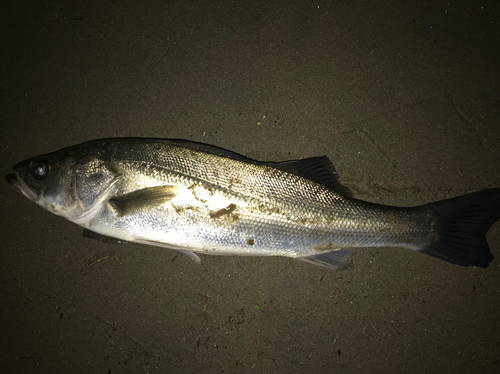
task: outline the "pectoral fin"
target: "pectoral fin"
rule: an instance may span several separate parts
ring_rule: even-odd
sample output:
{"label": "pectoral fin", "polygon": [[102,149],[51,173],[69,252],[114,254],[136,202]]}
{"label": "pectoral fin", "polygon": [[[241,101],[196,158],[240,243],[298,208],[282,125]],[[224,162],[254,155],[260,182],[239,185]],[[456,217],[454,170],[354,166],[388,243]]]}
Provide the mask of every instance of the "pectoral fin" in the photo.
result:
{"label": "pectoral fin", "polygon": [[116,212],[119,217],[123,217],[131,214],[135,212],[141,212],[156,208],[166,203],[171,200],[177,195],[178,187],[174,185],[165,185],[163,186],[158,186],[141,189],[130,193],[115,197],[109,200],[109,203]]}

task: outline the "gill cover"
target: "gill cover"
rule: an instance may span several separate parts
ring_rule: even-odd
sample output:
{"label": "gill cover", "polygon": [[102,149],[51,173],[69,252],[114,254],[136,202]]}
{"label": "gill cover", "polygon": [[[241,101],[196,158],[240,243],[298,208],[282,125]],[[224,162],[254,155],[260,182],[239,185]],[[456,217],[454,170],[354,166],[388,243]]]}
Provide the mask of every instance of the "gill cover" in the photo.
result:
{"label": "gill cover", "polygon": [[116,183],[121,179],[121,174],[111,163],[105,152],[99,151],[91,155],[87,155],[81,158],[74,166],[72,185],[72,193],[77,204],[69,219],[75,223],[83,225],[95,216],[109,199],[117,193]]}
{"label": "gill cover", "polygon": [[105,152],[99,152],[81,160],[76,164],[74,173],[75,183],[75,196],[79,201],[82,207],[86,210],[101,200],[104,195],[109,197],[110,190],[121,177],[121,173],[111,163]]}

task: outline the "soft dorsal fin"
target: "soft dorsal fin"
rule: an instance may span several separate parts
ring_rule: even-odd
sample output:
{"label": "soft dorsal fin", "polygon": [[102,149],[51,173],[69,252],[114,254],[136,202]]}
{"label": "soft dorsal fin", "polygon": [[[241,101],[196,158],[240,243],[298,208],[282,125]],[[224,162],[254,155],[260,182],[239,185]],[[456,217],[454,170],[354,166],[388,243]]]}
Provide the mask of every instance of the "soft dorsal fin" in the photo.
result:
{"label": "soft dorsal fin", "polygon": [[338,174],[330,160],[325,156],[320,157],[313,157],[300,160],[288,161],[281,162],[274,164],[274,167],[293,174],[301,176],[324,186],[334,191],[343,196],[353,196],[352,192],[346,187],[341,184]]}

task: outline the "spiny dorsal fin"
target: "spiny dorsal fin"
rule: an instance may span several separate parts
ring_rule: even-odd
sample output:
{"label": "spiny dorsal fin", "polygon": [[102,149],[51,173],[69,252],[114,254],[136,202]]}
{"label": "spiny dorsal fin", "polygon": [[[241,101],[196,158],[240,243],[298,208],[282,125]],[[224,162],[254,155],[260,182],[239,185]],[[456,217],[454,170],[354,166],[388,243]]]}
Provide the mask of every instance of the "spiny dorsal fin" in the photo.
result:
{"label": "spiny dorsal fin", "polygon": [[343,196],[353,196],[353,192],[341,184],[338,174],[330,160],[326,156],[314,157],[298,160],[287,161],[275,163],[276,162],[262,162],[253,160],[237,153],[214,146],[185,140],[177,140],[170,141],[181,146],[198,150],[208,153],[230,158],[238,161],[255,164],[256,165],[273,167],[289,173],[304,177],[319,184],[321,184]]}

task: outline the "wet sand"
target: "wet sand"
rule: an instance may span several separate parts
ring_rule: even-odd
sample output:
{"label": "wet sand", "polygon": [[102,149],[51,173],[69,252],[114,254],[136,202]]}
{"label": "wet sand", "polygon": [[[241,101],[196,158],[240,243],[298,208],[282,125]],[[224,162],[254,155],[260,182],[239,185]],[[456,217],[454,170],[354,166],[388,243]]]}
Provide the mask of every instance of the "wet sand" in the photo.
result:
{"label": "wet sand", "polygon": [[[2,36],[0,157],[3,176],[23,159],[93,139],[113,137],[145,137],[189,139],[222,147],[255,159],[275,161],[327,155],[337,168],[342,180],[360,199],[402,206],[416,205],[500,185],[500,37],[500,9],[491,2],[426,3],[389,1],[374,3],[355,1],[339,5],[327,1],[251,2],[115,2],[67,2],[39,3],[20,1],[6,5],[1,15],[0,32]],[[500,223],[493,226],[487,237],[495,259],[488,269],[464,268],[406,250],[382,248],[356,251],[349,270],[333,271],[285,258],[203,257],[200,265],[170,250],[131,244],[120,246],[84,239],[81,228],[41,209],[1,182],[0,219],[1,254],[0,367],[6,373],[500,373]]]}

